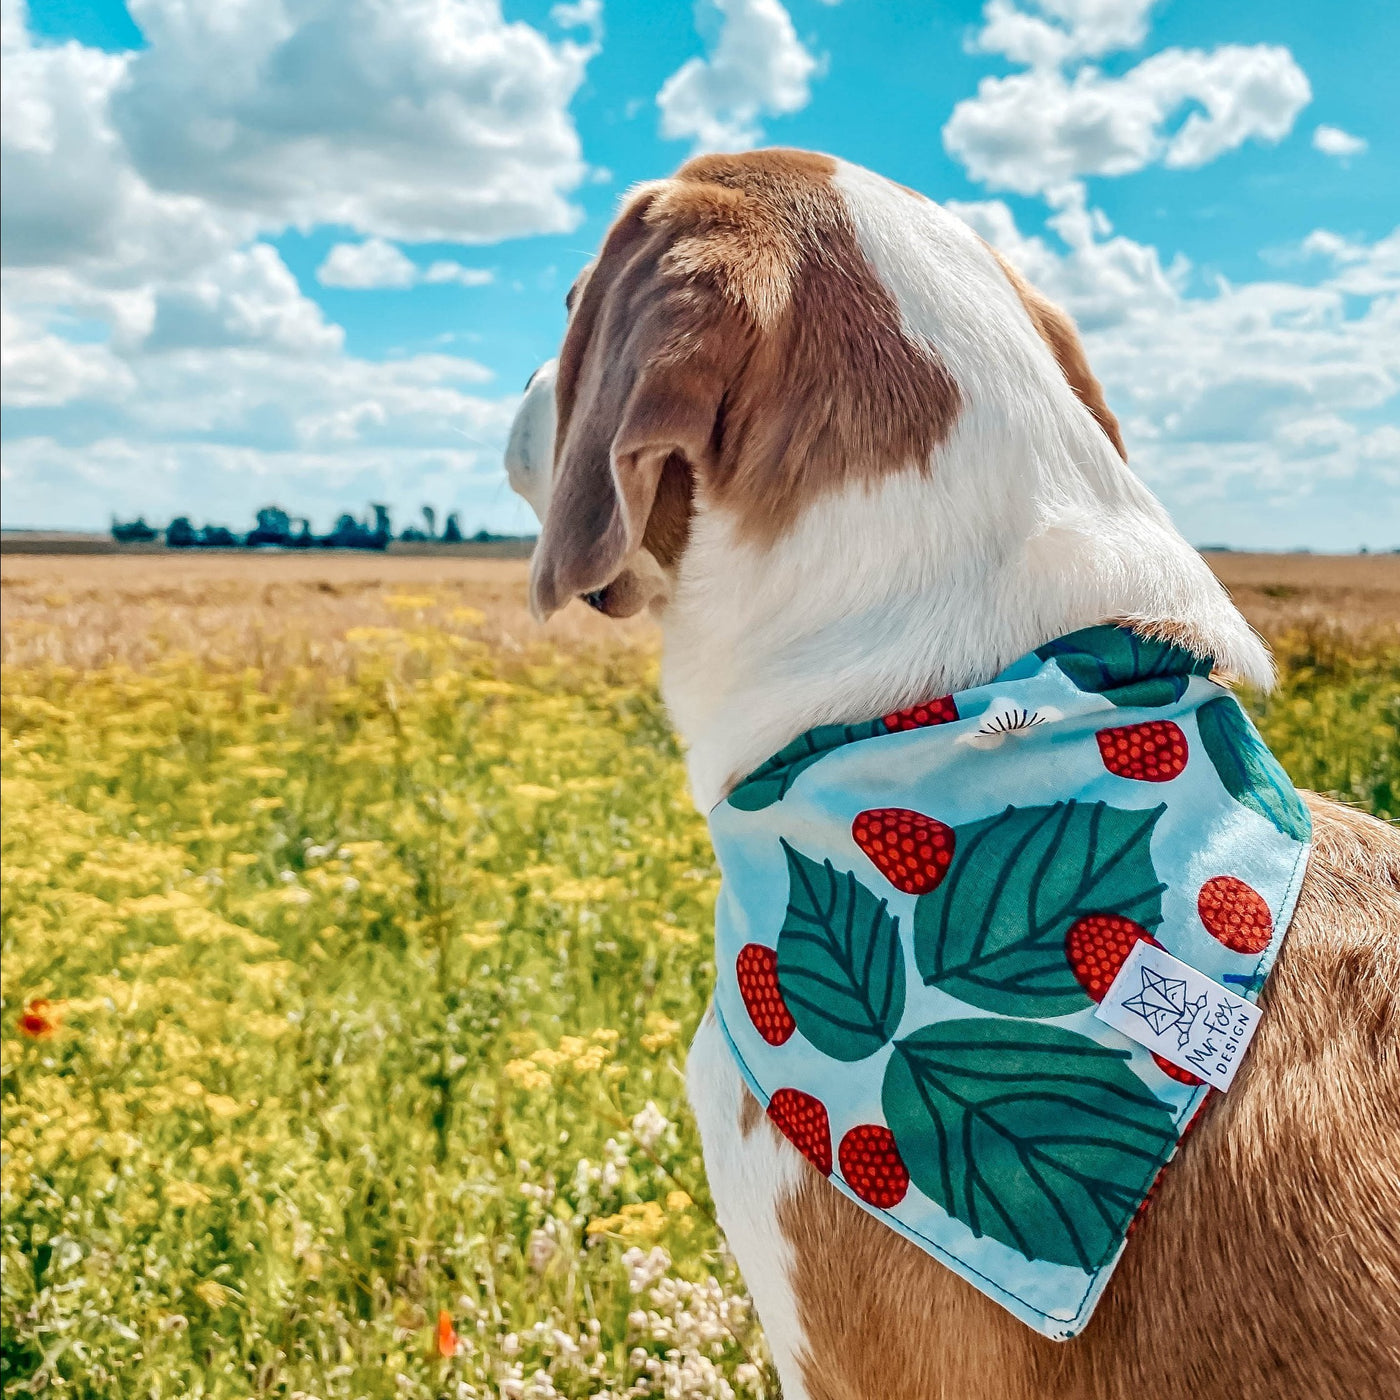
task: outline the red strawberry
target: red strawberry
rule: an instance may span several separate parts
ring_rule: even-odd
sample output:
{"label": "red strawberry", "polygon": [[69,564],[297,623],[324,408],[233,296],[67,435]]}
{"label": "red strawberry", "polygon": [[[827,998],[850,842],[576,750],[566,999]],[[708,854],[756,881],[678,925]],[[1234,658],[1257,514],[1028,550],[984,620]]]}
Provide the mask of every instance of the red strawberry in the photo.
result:
{"label": "red strawberry", "polygon": [[909,1186],[909,1174],[896,1147],[893,1135],[886,1126],[863,1124],[849,1130],[841,1140],[838,1156],[842,1176],[849,1187],[862,1200],[884,1210],[895,1206],[904,1198]]}
{"label": "red strawberry", "polygon": [[1066,957],[1077,980],[1095,1002],[1101,1002],[1138,940],[1144,939],[1155,947],[1161,945],[1140,925],[1122,916],[1110,914],[1092,914],[1083,917],[1073,924],[1066,937]]}
{"label": "red strawberry", "polygon": [[1205,1082],[1193,1073],[1178,1066],[1153,1051],[1151,1057],[1159,1069],[1170,1078],[1182,1084],[1197,1086]]}
{"label": "red strawberry", "polygon": [[1188,757],[1187,740],[1181,728],[1172,721],[1162,720],[1101,730],[1095,734],[1103,761],[1108,771],[1125,778],[1153,782],[1164,782],[1175,778],[1185,769]]}
{"label": "red strawberry", "polygon": [[957,721],[959,717],[954,698],[948,695],[888,714],[882,718],[888,732],[906,731],[929,726]]}
{"label": "red strawberry", "polygon": [[754,1025],[764,1040],[772,1046],[781,1046],[792,1036],[796,1027],[794,1019],[787,1007],[778,984],[776,949],[750,942],[741,949],[736,960],[736,979],[747,1010]]}
{"label": "red strawberry", "polygon": [[1202,886],[1198,896],[1198,914],[1207,931],[1227,948],[1239,953],[1252,955],[1261,953],[1267,948],[1273,933],[1272,915],[1266,900],[1243,880],[1230,876],[1216,876]]}
{"label": "red strawberry", "polygon": [[863,811],[853,820],[852,833],[856,842],[891,884],[904,893],[921,895],[937,887],[945,875],[954,853],[955,837],[952,828],[937,820],[908,809],[888,808]]}
{"label": "red strawberry", "polygon": [[820,1100],[797,1089],[781,1088],[770,1097],[767,1112],[774,1124],[823,1175],[829,1175],[832,1168],[832,1153],[828,1112]]}

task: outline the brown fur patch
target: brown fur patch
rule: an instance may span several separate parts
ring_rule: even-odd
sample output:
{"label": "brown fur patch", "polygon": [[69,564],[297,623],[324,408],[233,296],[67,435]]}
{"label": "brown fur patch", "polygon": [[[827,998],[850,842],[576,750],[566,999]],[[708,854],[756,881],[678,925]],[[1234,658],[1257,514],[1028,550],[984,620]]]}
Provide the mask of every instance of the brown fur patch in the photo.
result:
{"label": "brown fur patch", "polygon": [[765,1119],[765,1110],[745,1084],[742,1090],[742,1095],[739,1119],[739,1126],[742,1137],[748,1138]]}
{"label": "brown fur patch", "polygon": [[1066,1344],[1046,1341],[810,1172],[799,1192],[780,1207],[781,1224],[795,1251],[794,1288],[806,1342],[804,1377],[812,1400],[956,1397],[960,1400],[1217,1400],[1378,1400],[1394,1394],[1400,1359],[1400,1047],[1395,996],[1400,985],[1400,833],[1370,817],[1314,796],[1315,848],[1292,926],[1262,1000],[1267,1010],[1237,1083],[1211,1106],[1170,1165],[1087,1331]]}
{"label": "brown fur patch", "polygon": [[700,479],[710,501],[735,513],[742,535],[761,544],[773,541],[817,496],[908,468],[927,469],[932,452],[957,420],[959,392],[933,347],[916,343],[904,333],[898,307],[859,247],[845,202],[830,182],[836,167],[830,158],[800,151],[772,150],[737,156],[704,156],[687,163],[657,202],[650,217],[670,219],[679,236],[668,261],[688,277],[711,277],[743,315],[745,335],[734,351],[738,370],[724,397],[711,460]]}
{"label": "brown fur patch", "polygon": [[1075,395],[1081,400],[1112,443],[1121,459],[1128,459],[1118,420],[1107,405],[1101,385],[1090,369],[1084,349],[1072,319],[1028,282],[1019,271],[1003,254],[988,245],[1024,306],[1035,328],[1050,349]]}
{"label": "brown fur patch", "polygon": [[[656,541],[672,563],[684,546],[691,491],[732,514],[743,536],[762,545],[777,539],[812,499],[910,467],[923,470],[958,416],[959,393],[934,349],[905,336],[897,306],[862,254],[844,202],[831,183],[831,158],[786,150],[692,159],[671,179],[637,194],[611,229],[594,269],[579,283],[558,369],[555,480],[535,565],[535,606],[547,614],[571,596],[610,584],[635,550]],[[650,540],[644,539],[659,498],[665,512]]]}

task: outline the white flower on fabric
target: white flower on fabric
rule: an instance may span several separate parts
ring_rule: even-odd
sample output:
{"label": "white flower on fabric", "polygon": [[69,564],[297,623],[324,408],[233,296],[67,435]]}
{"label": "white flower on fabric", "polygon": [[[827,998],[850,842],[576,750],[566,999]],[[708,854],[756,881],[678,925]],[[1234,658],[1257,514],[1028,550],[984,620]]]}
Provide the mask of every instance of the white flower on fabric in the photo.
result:
{"label": "white flower on fabric", "polygon": [[959,737],[957,742],[982,750],[997,748],[1009,738],[1020,737],[1042,725],[1062,718],[1062,712],[1054,707],[1029,708],[1004,698],[998,698],[992,702],[975,729]]}

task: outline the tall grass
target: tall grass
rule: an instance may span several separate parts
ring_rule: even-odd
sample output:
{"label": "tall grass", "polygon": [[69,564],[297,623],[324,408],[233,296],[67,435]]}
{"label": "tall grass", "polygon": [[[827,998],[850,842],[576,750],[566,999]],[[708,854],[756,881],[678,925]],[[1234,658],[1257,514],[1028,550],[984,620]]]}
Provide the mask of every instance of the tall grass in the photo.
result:
{"label": "tall grass", "polygon": [[[274,607],[251,632],[193,608],[180,633],[198,652],[143,641],[80,666],[34,621],[4,679],[3,1096],[3,1378],[5,1393],[123,1397],[770,1397],[776,1394],[757,1327],[714,1224],[682,1081],[683,1052],[710,994],[709,931],[716,883],[704,827],[690,806],[647,648],[534,653],[448,588],[376,589],[328,632],[279,638]],[[1279,638],[1283,686],[1254,707],[1266,735],[1298,780],[1395,816],[1400,647],[1313,631]],[[243,664],[254,631],[262,664]]]}
{"label": "tall grass", "polygon": [[1288,629],[1272,639],[1279,670],[1279,685],[1270,695],[1244,697],[1268,743],[1298,786],[1326,793],[1391,820],[1400,820],[1400,634],[1395,629],[1375,628],[1360,635],[1323,622]]}

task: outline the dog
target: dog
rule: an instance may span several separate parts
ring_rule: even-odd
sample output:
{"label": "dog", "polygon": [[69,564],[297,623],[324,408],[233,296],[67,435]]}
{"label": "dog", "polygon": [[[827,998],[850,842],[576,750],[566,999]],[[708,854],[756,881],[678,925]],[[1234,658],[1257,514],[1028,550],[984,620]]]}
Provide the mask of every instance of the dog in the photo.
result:
{"label": "dog", "polygon": [[[1126,463],[1123,439],[1071,321],[957,218],[917,192],[824,154],[771,150],[693,158],[671,178],[635,188],[572,292],[562,349],[528,384],[506,452],[510,480],[542,521],[531,570],[531,608],[543,620],[576,597],[616,618],[651,609],[663,630],[662,693],[686,746],[693,799],[706,812],[763,760],[812,726],[865,720],[986,681],[1028,650],[1081,627],[1112,621],[1213,659],[1219,676],[1268,687],[1273,663],[1213,575]],[[746,1086],[710,1008],[691,1048],[687,1079],[719,1220],[757,1306],[787,1400],[1077,1400],[1323,1397],[1350,1400],[1400,1393],[1400,836],[1380,820],[1309,795],[1315,842],[1294,919],[1262,1001],[1263,1021],[1235,1085],[1213,1099],[1165,1174],[1091,1323],[1070,1342],[1043,1338],[834,1189],[772,1125]]]}

